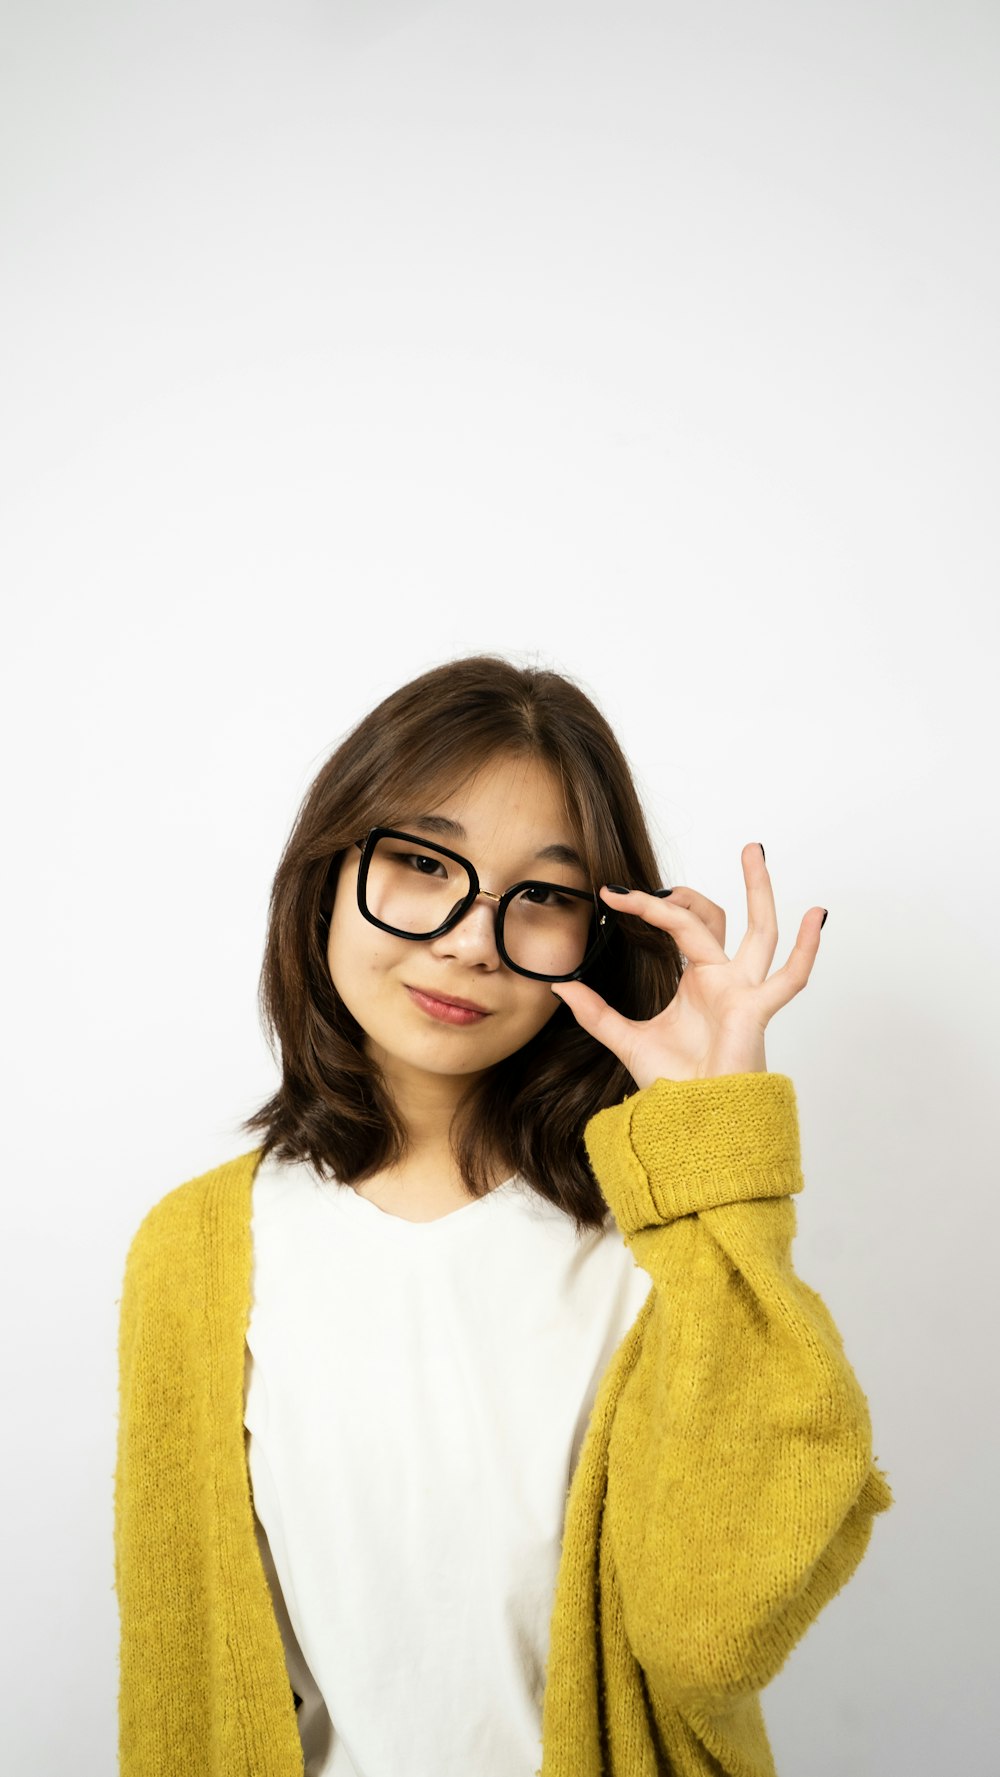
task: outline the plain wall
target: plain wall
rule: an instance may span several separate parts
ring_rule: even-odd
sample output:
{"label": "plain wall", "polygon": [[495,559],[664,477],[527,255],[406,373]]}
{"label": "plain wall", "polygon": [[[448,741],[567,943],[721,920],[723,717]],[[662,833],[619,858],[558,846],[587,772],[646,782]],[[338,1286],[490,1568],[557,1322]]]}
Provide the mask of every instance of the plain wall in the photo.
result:
{"label": "plain wall", "polygon": [[877,1777],[985,1770],[997,1742],[995,1331],[997,902],[996,785],[997,192],[999,15],[990,5],[736,3],[356,0],[349,4],[131,6],[23,1],[4,7],[2,239],[5,914],[4,1469],[4,1737],[11,1769],[100,1775],[114,1768],[117,1622],[111,1551],[117,1309],[126,1244],[146,1209],[170,1188],[253,1145],[236,1127],[276,1081],[255,1005],[269,885],[301,794],[346,729],[396,684],[446,657],[486,649],[567,671],[599,700],[633,761],[670,882],[688,882],[727,907],[731,945],[745,925],[740,847],[763,840],[778,902],[783,962],[807,907],[830,908],[812,981],[769,1027],[768,1065],[795,1080],[806,1176],[794,1262],[831,1307],[872,1408],[876,1451],[897,1496],[856,1576],[815,1624],[763,1699],[781,1777]]}

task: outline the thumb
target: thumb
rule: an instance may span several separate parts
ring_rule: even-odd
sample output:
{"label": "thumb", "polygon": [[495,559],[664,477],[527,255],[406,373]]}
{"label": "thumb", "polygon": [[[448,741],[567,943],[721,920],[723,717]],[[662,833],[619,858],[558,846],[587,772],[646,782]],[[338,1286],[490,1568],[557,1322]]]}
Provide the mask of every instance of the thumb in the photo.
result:
{"label": "thumb", "polygon": [[615,1010],[596,992],[579,980],[551,984],[551,991],[567,1005],[579,1025],[612,1052],[622,1064],[628,1067],[628,1055],[633,1044],[634,1034],[634,1023]]}

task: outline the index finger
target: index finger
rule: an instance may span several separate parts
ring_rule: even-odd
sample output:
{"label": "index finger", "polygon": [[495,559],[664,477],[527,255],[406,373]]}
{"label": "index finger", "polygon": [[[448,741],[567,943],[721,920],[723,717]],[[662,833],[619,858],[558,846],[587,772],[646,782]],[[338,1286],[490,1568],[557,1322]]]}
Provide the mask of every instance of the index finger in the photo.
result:
{"label": "index finger", "polygon": [[669,900],[643,890],[618,890],[610,885],[602,885],[601,893],[616,910],[642,919],[652,926],[668,932],[675,938],[681,951],[690,961],[702,963],[728,960],[719,936],[724,937],[725,913],[695,891],[680,886],[671,891]]}

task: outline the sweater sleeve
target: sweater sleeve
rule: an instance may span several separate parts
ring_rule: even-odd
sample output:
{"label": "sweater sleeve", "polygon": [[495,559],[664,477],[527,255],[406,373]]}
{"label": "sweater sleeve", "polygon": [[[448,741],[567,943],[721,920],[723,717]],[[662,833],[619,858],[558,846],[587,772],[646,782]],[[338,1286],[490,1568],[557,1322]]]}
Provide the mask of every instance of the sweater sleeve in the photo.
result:
{"label": "sweater sleeve", "polygon": [[610,1437],[604,1534],[610,1536],[628,1642],[660,1704],[690,1709],[761,1690],[773,1679],[811,1622],[854,1573],[868,1545],[873,1517],[894,1503],[887,1481],[873,1461],[868,1405],[822,1299],[795,1275],[790,1256],[796,1225],[793,1195],[803,1188],[793,1082],[784,1075],[745,1074],[685,1082],[662,1079],[591,1119],[584,1134],[590,1161],[625,1240],[653,1281],[642,1339],[618,1401]]}
{"label": "sweater sleeve", "polygon": [[252,1511],[242,1455],[243,1285],[248,1227],[241,1210],[222,1212],[248,1168],[243,1156],[236,1167],[226,1166],[173,1190],[148,1213],[132,1241],[125,1263],[119,1326],[119,1413],[114,1510],[114,1573],[119,1612],[119,1770],[122,1777],[186,1777],[202,1772],[266,1771],[269,1777],[303,1777],[303,1752],[272,1602],[252,1532]]}
{"label": "sweater sleeve", "polygon": [[[190,1385],[183,1313],[161,1283],[151,1257],[164,1212],[154,1208],[134,1237],[126,1261],[119,1322],[119,1414],[114,1511],[114,1571],[120,1623],[119,1666],[119,1767],[123,1777],[161,1777],[162,1773],[198,1768],[210,1739],[209,1654],[199,1602],[204,1590],[197,1525],[199,1480],[191,1456],[198,1446],[194,1426],[199,1404]],[[170,1274],[179,1280],[178,1298],[188,1277],[183,1240],[173,1238],[169,1224],[164,1233]]]}

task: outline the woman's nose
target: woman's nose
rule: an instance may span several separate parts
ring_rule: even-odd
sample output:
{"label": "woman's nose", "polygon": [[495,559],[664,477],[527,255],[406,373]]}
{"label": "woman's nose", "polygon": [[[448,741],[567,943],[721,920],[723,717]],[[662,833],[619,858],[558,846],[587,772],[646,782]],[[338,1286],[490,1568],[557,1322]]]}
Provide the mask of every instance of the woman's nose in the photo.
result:
{"label": "woman's nose", "polygon": [[432,947],[437,954],[459,956],[467,960],[499,962],[499,954],[496,944],[496,900],[482,893],[451,929],[432,942]]}

